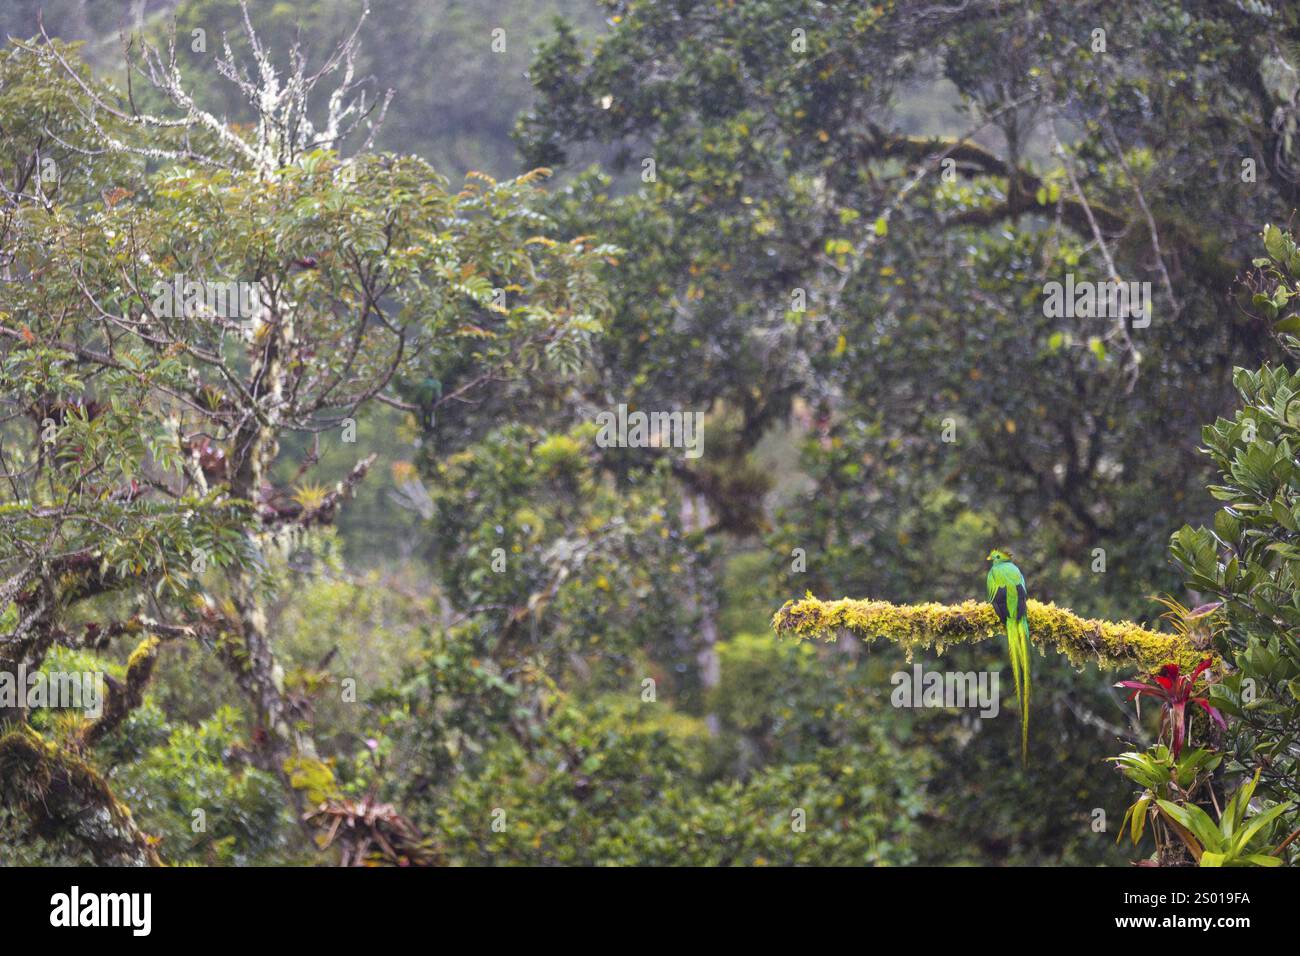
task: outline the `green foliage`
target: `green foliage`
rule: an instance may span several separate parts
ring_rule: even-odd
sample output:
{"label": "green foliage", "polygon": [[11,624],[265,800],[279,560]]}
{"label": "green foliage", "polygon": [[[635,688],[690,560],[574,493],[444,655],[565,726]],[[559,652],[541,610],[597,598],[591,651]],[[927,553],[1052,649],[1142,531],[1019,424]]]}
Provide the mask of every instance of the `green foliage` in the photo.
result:
{"label": "green foliage", "polygon": [[1277,804],[1265,810],[1251,814],[1247,812],[1258,781],[1258,772],[1255,778],[1244,784],[1227,804],[1217,825],[1205,811],[1193,804],[1179,805],[1166,800],[1156,800],[1160,810],[1193,835],[1200,845],[1192,850],[1201,867],[1255,866],[1276,867],[1284,863],[1280,856],[1266,852],[1271,825],[1292,807],[1291,803]]}
{"label": "green foliage", "polygon": [[1205,748],[1187,749],[1176,756],[1165,744],[1158,744],[1146,752],[1127,752],[1111,759],[1124,776],[1142,788],[1138,797],[1126,810],[1115,842],[1121,842],[1127,826],[1133,847],[1137,847],[1146,831],[1148,819],[1155,817],[1158,801],[1170,802],[1171,798],[1179,801],[1178,806],[1193,806],[1187,798],[1209,783],[1211,775],[1223,760],[1223,756]]}
{"label": "green foliage", "polygon": [[[1293,541],[1300,511],[1300,471],[1296,468],[1294,448],[1300,447],[1300,419],[1296,412],[1300,375],[1283,366],[1266,365],[1257,370],[1237,369],[1233,378],[1242,406],[1231,419],[1220,418],[1202,432],[1205,448],[1222,477],[1207,489],[1220,506],[1211,528],[1185,526],[1173,535],[1170,550],[1186,575],[1189,588],[1224,602],[1216,617],[1216,640],[1235,668],[1210,690],[1212,703],[1231,716],[1231,769],[1259,776],[1261,794],[1275,801],[1296,801],[1296,752],[1300,737],[1300,645],[1293,636],[1300,623],[1300,555]],[[1300,271],[1300,257],[1290,236],[1271,226],[1264,230],[1265,257],[1256,259],[1255,302],[1276,325],[1285,346],[1294,353],[1298,342],[1288,330],[1288,304]]]}
{"label": "green foliage", "polygon": [[[48,0],[46,22],[57,36],[90,38],[86,49],[19,43],[0,56],[0,164],[7,277],[0,312],[0,575],[0,664],[103,669],[122,681],[128,648],[141,640],[158,662],[143,702],[65,771],[97,793],[109,786],[170,863],[339,862],[366,842],[313,849],[295,816],[354,821],[372,810],[424,858],[459,864],[1098,864],[1125,858],[1094,826],[1096,810],[1125,814],[1119,835],[1157,843],[1157,862],[1186,862],[1175,822],[1217,863],[1259,858],[1292,822],[1300,688],[1296,375],[1272,364],[1248,374],[1281,341],[1300,349],[1298,252],[1282,230],[1268,227],[1260,273],[1223,301],[1254,240],[1245,224],[1282,219],[1297,202],[1294,60],[1300,17],[1287,5],[1015,0],[984,11],[836,1],[386,2],[367,20],[355,73],[399,91],[376,151],[266,141],[245,92],[207,79],[223,32],[246,54],[235,0],[146,4],[145,35],[165,39],[175,12],[180,72],[220,122],[186,128],[130,123],[130,111],[166,106],[158,91],[95,80],[118,68],[114,25],[96,5]],[[887,686],[904,658],[933,648],[947,668],[1000,669],[994,614],[978,597],[983,552],[1012,543],[1033,584],[1032,643],[1066,651],[1034,659],[1036,733],[1027,769],[1016,766],[1017,722],[889,706]],[[1104,666],[1190,665],[1208,654],[1232,667],[1208,693],[1233,720],[1225,750],[1148,748],[1139,721],[1120,727]],[[592,412],[616,405],[704,413],[707,455],[597,446]],[[255,283],[270,296],[256,322],[159,315],[151,285],[176,275]],[[1044,282],[1109,278],[1152,282],[1153,324],[1047,315]],[[354,26],[355,3],[325,0],[251,9],[266,48],[328,50]],[[1202,489],[1213,466],[1225,472],[1212,528],[1177,532],[1173,549],[1193,590],[1224,600],[1196,629],[1158,633],[1148,596],[1174,587],[1162,542],[1179,522],[1210,521]],[[96,857],[66,833],[41,833],[0,801],[0,857],[81,864]],[[50,767],[86,729],[81,717],[35,712],[10,758]],[[520,109],[517,137],[528,165],[561,167],[563,189],[542,194],[539,173],[500,181],[468,170],[513,171],[504,132]],[[834,644],[784,640],[766,631],[774,606],[806,592],[882,599],[790,603],[778,617],[799,636],[857,631]],[[1248,409],[1193,442],[1236,382]],[[0,13],[13,34],[35,31],[31,3]],[[1101,774],[1100,756],[1131,734],[1121,773]],[[1112,39],[1104,59],[1079,41],[1101,22]],[[38,151],[59,169],[36,186],[24,168]],[[1261,158],[1258,184],[1238,181],[1244,154]],[[1206,808],[1229,806],[1212,839]],[[206,30],[209,53],[188,48],[194,28]],[[1232,797],[1212,789],[1256,775]]]}
{"label": "green foliage", "polygon": [[626,686],[650,676],[679,694],[698,695],[695,636],[709,608],[689,596],[710,582],[715,561],[711,544],[686,527],[666,459],[651,471],[632,470],[622,478],[608,474],[596,454],[593,425],[549,433],[514,424],[494,431],[471,449],[445,458],[434,467],[430,488],[435,511],[431,527],[445,595],[461,613],[465,625],[438,637],[439,642],[469,641],[478,657],[507,672],[539,668],[554,679],[601,687]]}
{"label": "green foliage", "polygon": [[[459,778],[439,814],[439,831],[454,861],[473,864],[704,865],[883,865],[913,862],[910,845],[922,804],[915,791],[916,770],[886,746],[866,744],[852,750],[820,749],[808,761],[777,764],[759,771],[746,780],[699,784],[701,738],[681,739],[668,731],[643,725],[646,713],[659,705],[643,704],[639,711],[599,704],[578,710],[565,706],[547,723],[543,737],[528,748],[508,742],[488,754],[482,775]],[[496,810],[503,830],[492,830]]]}
{"label": "green foliage", "polygon": [[279,784],[274,775],[249,764],[250,751],[242,731],[243,720],[232,706],[219,707],[210,718],[195,725],[169,722],[156,706],[148,705],[133,712],[117,746],[125,750],[138,749],[140,756],[119,766],[114,784],[121,797],[130,804],[140,825],[161,840],[159,850],[171,863],[196,863],[206,865],[246,865],[278,859],[288,861],[294,835],[294,820],[285,810]]}
{"label": "green foliage", "polygon": [[[4,98],[0,111],[59,108],[70,156],[109,153],[106,163],[69,162],[60,192],[28,191],[27,171],[17,168],[2,224],[9,278],[0,310],[1,433],[7,478],[0,494],[0,557],[7,631],[0,645],[0,666],[39,668],[55,643],[101,652],[123,635],[141,635],[143,650],[114,700],[113,723],[90,725],[95,737],[111,737],[97,759],[121,755],[118,721],[139,706],[162,639],[210,650],[247,698],[255,758],[286,773],[290,801],[330,796],[310,734],[313,700],[333,678],[307,660],[287,672],[276,658],[266,614],[287,553],[322,557],[302,540],[332,518],[375,459],[358,455],[331,487],[309,474],[318,457],[293,437],[349,427],[365,405],[381,400],[423,421],[471,434],[480,424],[456,411],[485,401],[514,401],[536,381],[561,384],[582,366],[605,304],[594,269],[616,250],[587,238],[565,242],[539,212],[541,172],[501,182],[473,173],[457,192],[420,158],[366,152],[343,159],[335,141],[305,134],[295,111],[264,112],[255,126],[229,125],[188,111],[180,120],[133,121],[137,104],[87,74],[73,52],[55,43],[18,43],[2,64],[18,88],[48,82],[43,106],[24,93]],[[195,771],[194,793],[141,785],[132,798],[168,804],[151,821],[172,840],[177,858],[243,862],[284,847],[258,776],[246,778],[234,753],[216,754],[229,715],[189,708],[214,729],[177,727],[141,778],[152,782],[168,761]],[[48,759],[70,780],[95,792],[117,831],[97,837],[96,858],[156,863],[155,844],[101,786],[94,769],[71,756]],[[184,841],[174,819],[184,800],[212,802],[214,836]],[[39,158],[44,129],[6,119],[0,127],[5,153]],[[46,742],[10,735],[22,762],[43,761]],[[272,485],[277,463],[291,472],[292,489]],[[298,461],[279,459],[292,446]]]}
{"label": "green foliage", "polygon": [[[724,403],[743,412],[742,449],[794,412],[811,425],[803,465],[816,487],[781,503],[775,551],[800,546],[817,556],[798,588],[906,599],[923,585],[934,600],[954,599],[969,579],[944,546],[947,528],[962,514],[992,525],[1036,571],[1035,589],[1097,614],[1129,613],[1137,597],[1171,586],[1161,543],[1203,486],[1206,469],[1186,440],[1151,447],[1150,434],[1189,435],[1213,415],[1237,358],[1267,346],[1252,324],[1225,322],[1214,302],[1250,248],[1247,227],[1289,203],[1284,177],[1254,189],[1201,189],[1239,169],[1240,152],[1222,141],[1219,116],[1232,123],[1268,51],[1249,37],[1296,29],[1294,13],[1156,2],[1132,5],[1013,3],[979,18],[940,15],[918,21],[909,7],[771,0],[740,5],[698,4],[685,13],[660,0],[620,3],[611,36],[590,42],[563,26],[540,52],[531,74],[540,102],[520,123],[519,136],[530,161],[558,166],[588,142],[617,151],[604,172],[580,177],[560,200],[562,218],[579,231],[598,229],[626,250],[617,275],[609,334],[598,352],[603,385],[638,402]],[[1141,330],[1048,317],[1041,306],[1046,278],[1106,279],[1109,272],[1060,158],[1046,153],[1048,102],[1067,103],[1081,135],[1067,155],[1121,275],[1164,285],[1135,204],[1135,189],[1155,214],[1164,252],[1194,266],[1167,269],[1179,312],[1158,293],[1155,322]],[[922,98],[962,110],[932,138],[908,112]],[[1097,21],[1129,39],[1098,59],[1078,42]],[[1198,171],[1185,178],[1159,174],[1190,158]],[[1160,361],[1134,378],[1134,350]],[[1200,228],[1190,229],[1171,211],[1195,207]],[[1107,552],[1106,574],[1091,571],[1094,547]],[[644,157],[655,160],[653,182],[622,174],[643,172]],[[957,424],[954,443],[938,440],[947,419]],[[801,24],[807,48],[796,50],[790,27]],[[956,175],[938,175],[944,157],[952,157]],[[1145,144],[1123,154],[1111,142]]]}

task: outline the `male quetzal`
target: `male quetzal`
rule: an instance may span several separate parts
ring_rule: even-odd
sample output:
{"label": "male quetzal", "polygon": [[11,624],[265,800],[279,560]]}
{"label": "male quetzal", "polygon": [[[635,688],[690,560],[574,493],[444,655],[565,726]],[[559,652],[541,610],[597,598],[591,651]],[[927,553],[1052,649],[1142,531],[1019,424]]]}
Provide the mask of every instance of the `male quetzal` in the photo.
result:
{"label": "male quetzal", "polygon": [[1029,653],[1029,627],[1027,611],[1027,594],[1024,576],[1018,567],[1011,561],[1011,553],[993,549],[985,559],[992,563],[987,576],[988,598],[1006,631],[1010,659],[1022,721],[1022,762],[1027,761],[1027,744],[1029,713],[1030,676]]}

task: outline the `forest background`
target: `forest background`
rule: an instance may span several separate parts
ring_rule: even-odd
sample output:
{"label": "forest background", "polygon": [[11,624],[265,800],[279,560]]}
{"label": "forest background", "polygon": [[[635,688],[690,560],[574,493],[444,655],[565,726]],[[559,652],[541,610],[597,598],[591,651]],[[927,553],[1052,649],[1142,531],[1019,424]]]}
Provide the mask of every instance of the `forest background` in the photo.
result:
{"label": "forest background", "polygon": [[[992,720],[958,708],[898,708],[891,701],[897,671],[1010,672],[1001,642],[905,649],[847,633],[820,643],[773,631],[773,612],[806,594],[912,603],[984,600],[985,553],[1011,547],[1035,597],[1088,617],[1170,630],[1161,597],[1235,610],[1196,646],[1207,655],[1257,651],[1261,618],[1283,637],[1285,614],[1240,587],[1251,529],[1217,519],[1241,434],[1229,427],[1216,447],[1203,428],[1279,398],[1278,429],[1290,429],[1290,386],[1238,372],[1286,367],[1288,252],[1283,235],[1300,192],[1300,13],[1283,5],[1155,0],[1130,3],[482,0],[374,0],[356,35],[354,78],[385,118],[253,177],[221,133],[133,125],[133,111],[186,115],[123,63],[175,38],[178,75],[200,109],[258,143],[258,105],[214,66],[227,36],[235,61],[258,62],[236,1],[6,3],[0,124],[14,254],[6,264],[4,437],[17,481],[3,491],[5,624],[40,668],[113,674],[120,709],[96,727],[33,713],[0,748],[0,863],[828,864],[1127,864],[1160,848],[1115,840],[1134,787],[1106,758],[1152,746],[1161,732],[1156,707],[1139,714],[1114,684],[1148,668],[1035,650],[1029,756],[1022,766],[1015,695]],[[330,318],[358,303],[412,319],[411,353],[347,366],[348,401],[295,408],[275,433],[208,371],[259,380],[239,344],[190,376],[184,365],[207,346],[180,333],[161,343],[137,401],[129,361],[76,352],[155,333],[102,325],[144,305],[123,292],[108,251],[126,234],[134,262],[193,255],[213,281],[272,277],[313,308],[294,359],[329,362],[348,347]],[[1220,773],[1235,786],[1265,752],[1269,800],[1294,796],[1299,653],[1276,643],[1258,691],[1278,708],[1251,724],[1236,684],[1214,698],[1235,720],[1225,736],[1198,716],[1193,735],[1227,755]],[[350,0],[251,3],[257,42],[290,77],[295,41],[314,67],[355,31],[363,7]],[[603,447],[596,416],[620,407],[701,415],[703,456],[668,447]],[[1049,315],[1043,289],[1067,278],[1149,283],[1151,319]],[[92,517],[77,548],[46,559],[50,605],[22,570],[51,526],[30,504],[56,487]],[[62,441],[122,472],[74,482],[40,451],[40,422],[52,415]],[[37,143],[59,180],[39,222],[21,215]],[[390,212],[382,274],[408,277],[401,290],[370,288],[368,215]],[[192,386],[213,396],[201,429],[162,400]],[[1291,548],[1290,495],[1267,541]],[[1291,552],[1273,550],[1258,573],[1287,575]],[[233,172],[190,172],[229,146]],[[266,180],[294,194],[285,203],[246,184]],[[204,517],[171,524],[173,504]],[[304,112],[321,122],[327,91]]]}

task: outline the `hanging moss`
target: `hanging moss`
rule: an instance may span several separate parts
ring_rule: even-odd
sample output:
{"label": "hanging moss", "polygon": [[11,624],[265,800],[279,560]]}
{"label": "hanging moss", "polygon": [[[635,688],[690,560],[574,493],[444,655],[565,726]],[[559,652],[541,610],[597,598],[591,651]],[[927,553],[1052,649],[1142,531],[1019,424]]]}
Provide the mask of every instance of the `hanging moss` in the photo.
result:
{"label": "hanging moss", "polygon": [[[848,631],[871,642],[881,637],[903,646],[909,658],[917,648],[935,648],[940,654],[947,645],[995,639],[1004,633],[991,604],[974,600],[952,605],[937,604],[897,605],[882,601],[843,599],[829,602],[810,597],[786,603],[773,617],[772,626],[779,635],[834,640],[840,631]],[[1116,622],[1085,619],[1062,607],[1028,600],[1031,641],[1042,649],[1050,648],[1067,656],[1077,667],[1091,660],[1108,667],[1133,668],[1149,673],[1172,661],[1187,669],[1213,653],[1196,647],[1181,635],[1150,631],[1128,621]]]}

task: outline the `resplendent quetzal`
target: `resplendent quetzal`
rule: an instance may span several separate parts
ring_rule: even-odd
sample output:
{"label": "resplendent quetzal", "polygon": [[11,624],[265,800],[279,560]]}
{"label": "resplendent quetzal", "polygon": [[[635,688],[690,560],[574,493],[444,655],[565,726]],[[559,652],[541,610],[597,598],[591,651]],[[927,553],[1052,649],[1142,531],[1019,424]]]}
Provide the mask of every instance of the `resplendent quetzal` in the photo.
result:
{"label": "resplendent quetzal", "polygon": [[985,559],[992,563],[987,576],[987,597],[1005,628],[1017,699],[1021,710],[1022,734],[1022,762],[1027,761],[1027,748],[1030,692],[1029,631],[1026,584],[1022,572],[1011,560],[1011,553],[993,549]]}

